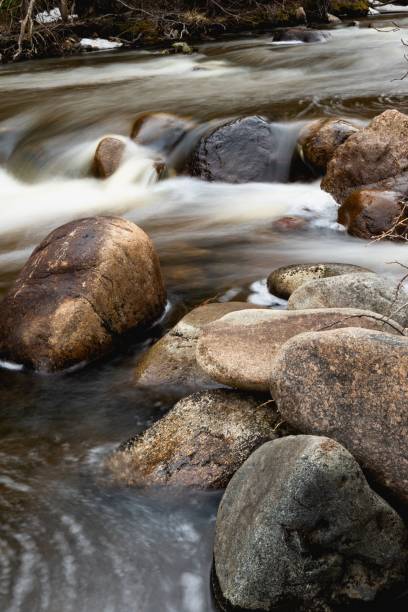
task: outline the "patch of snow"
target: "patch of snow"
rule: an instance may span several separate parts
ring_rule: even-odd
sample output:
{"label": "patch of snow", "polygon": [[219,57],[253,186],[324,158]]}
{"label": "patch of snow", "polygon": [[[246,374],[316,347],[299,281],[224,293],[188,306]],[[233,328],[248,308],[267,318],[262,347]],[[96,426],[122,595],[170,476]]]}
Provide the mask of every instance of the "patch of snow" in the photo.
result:
{"label": "patch of snow", "polygon": [[36,22],[41,24],[52,23],[59,21],[62,19],[61,13],[59,8],[54,8],[49,11],[45,11],[41,13],[39,13],[35,16],[35,20]]}
{"label": "patch of snow", "polygon": [[83,38],[80,42],[80,47],[90,47],[97,50],[112,49],[122,47],[124,43],[118,42],[113,42],[106,39],[97,38],[93,39],[87,38]]}
{"label": "patch of snow", "polygon": [[380,11],[375,9],[371,7],[369,7],[368,11],[368,15],[370,16],[379,15],[380,13]]}
{"label": "patch of snow", "polygon": [[392,4],[387,4],[385,5],[377,5],[376,9],[378,13],[382,14],[393,13],[404,13],[408,12],[408,6],[403,6]]}

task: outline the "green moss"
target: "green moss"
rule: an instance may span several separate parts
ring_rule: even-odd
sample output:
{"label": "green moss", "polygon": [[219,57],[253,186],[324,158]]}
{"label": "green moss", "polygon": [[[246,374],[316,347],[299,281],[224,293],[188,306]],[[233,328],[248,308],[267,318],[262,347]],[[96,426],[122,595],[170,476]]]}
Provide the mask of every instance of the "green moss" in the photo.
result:
{"label": "green moss", "polygon": [[336,15],[344,15],[352,17],[363,16],[367,14],[369,7],[368,0],[330,0],[329,11],[330,12]]}

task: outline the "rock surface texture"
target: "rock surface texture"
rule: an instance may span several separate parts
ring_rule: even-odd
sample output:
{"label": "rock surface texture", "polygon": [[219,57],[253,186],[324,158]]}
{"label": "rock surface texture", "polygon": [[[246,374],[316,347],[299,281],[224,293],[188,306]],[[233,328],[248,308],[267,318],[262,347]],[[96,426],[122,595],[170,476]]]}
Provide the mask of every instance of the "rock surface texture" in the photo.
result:
{"label": "rock surface texture", "polygon": [[402,590],[406,573],[407,551],[407,532],[398,514],[382,499],[370,489],[359,466],[347,450],[328,437],[300,436],[287,437],[267,443],[252,454],[230,481],[220,505],[217,518],[214,551],[215,593],[223,609],[252,610],[325,611],[355,609],[360,605],[375,602],[387,594],[392,598],[395,592]]}
{"label": "rock surface texture", "polygon": [[353,326],[388,331],[392,333],[402,333],[402,328],[395,322],[385,322],[381,316],[368,311],[352,309],[334,309],[326,309],[286,311],[264,309],[254,310],[243,310],[229,314],[206,326],[203,330],[197,344],[197,363],[211,380],[235,388],[254,391],[265,391],[269,390],[270,371],[278,351],[288,339],[302,332],[314,330],[323,330]]}
{"label": "rock surface texture", "polygon": [[370,272],[369,270],[356,265],[339,263],[320,263],[318,264],[295,264],[279,268],[273,271],[269,276],[267,280],[267,285],[270,293],[284,299],[288,299],[295,290],[302,285],[312,280],[345,274],[359,272]]}
{"label": "rock surface texture", "polygon": [[369,126],[350,136],[343,145],[337,148],[335,153],[327,168],[327,172],[322,182],[322,188],[332,194],[338,203],[342,204],[349,195],[357,189],[369,189],[392,190],[404,195],[408,193],[408,116],[395,110],[388,110],[373,119]]}
{"label": "rock surface texture", "polygon": [[209,134],[202,138],[193,155],[190,164],[190,173],[204,180],[232,183],[263,182],[270,182],[278,179],[281,169],[278,142],[278,135],[275,127],[263,117],[252,116],[234,120],[215,129]]}
{"label": "rock surface texture", "polygon": [[392,280],[373,273],[353,273],[340,276],[315,280],[303,285],[293,292],[288,301],[288,310],[298,310],[328,308],[356,308],[369,310],[390,318],[394,320],[404,327],[408,327],[408,294],[403,288],[399,288],[397,283]]}
{"label": "rock surface texture", "polygon": [[222,317],[228,313],[250,308],[255,309],[259,307],[242,302],[228,302],[226,303],[211,303],[197,307],[184,317],[143,356],[136,369],[134,379],[137,384],[143,386],[163,385],[181,388],[185,391],[193,392],[204,387],[213,386],[214,382],[198,365],[196,359],[196,347],[202,328],[206,325]]}
{"label": "rock surface texture", "polygon": [[300,135],[299,140],[299,145],[305,163],[318,173],[322,174],[326,173],[327,165],[335,153],[338,147],[342,144],[353,134],[357,133],[360,129],[344,119],[324,119],[315,121],[305,126]]}
{"label": "rock surface texture", "polygon": [[2,303],[2,314],[0,322],[0,353],[4,358],[41,370],[50,371],[63,369],[108,352],[117,336],[131,329],[151,324],[164,311],[165,295],[158,258],[150,239],[142,230],[129,221],[112,217],[92,217],[69,223],[55,230],[36,248]]}
{"label": "rock surface texture", "polygon": [[408,362],[408,338],[393,336],[379,331],[351,328],[324,332],[313,332],[302,334],[288,341],[279,352],[271,369],[271,393],[284,420],[301,432],[329,436],[339,441],[349,450],[373,479],[382,487],[404,503],[408,505],[408,384],[407,380]]}
{"label": "rock surface texture", "polygon": [[277,414],[270,404],[266,405],[257,397],[244,395],[228,390],[214,390],[197,393],[178,402],[170,412],[139,437],[127,443],[109,458],[108,464],[116,479],[130,485],[173,485],[192,486],[202,488],[220,488],[225,487],[232,475],[248,457],[253,450],[265,442],[276,437],[275,428],[278,423]]}

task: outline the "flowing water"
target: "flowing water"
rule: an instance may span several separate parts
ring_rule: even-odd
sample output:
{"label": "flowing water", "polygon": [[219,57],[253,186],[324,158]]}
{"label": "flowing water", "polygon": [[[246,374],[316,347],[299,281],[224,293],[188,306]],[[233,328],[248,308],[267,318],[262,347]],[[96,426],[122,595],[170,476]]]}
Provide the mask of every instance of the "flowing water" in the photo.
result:
{"label": "flowing water", "polygon": [[[401,42],[408,20],[393,17],[403,30],[396,30],[390,20],[375,20],[375,27],[344,27],[334,30],[328,43],[305,45],[273,45],[270,35],[252,36],[203,45],[193,56],[165,56],[141,51],[91,54],[75,58],[11,65],[0,69],[0,293],[6,290],[34,247],[50,230],[71,219],[97,214],[123,215],[139,224],[152,236],[159,252],[169,293],[170,308],[166,319],[155,331],[156,335],[190,307],[208,298],[223,300],[237,298],[273,306],[278,302],[267,295],[262,281],[273,268],[283,264],[320,261],[340,261],[360,264],[395,275],[402,273],[395,261],[406,262],[404,245],[368,243],[350,237],[336,224],[336,206],[330,196],[321,191],[317,182],[287,182],[296,134],[307,119],[338,114],[364,122],[389,107],[408,112],[408,80],[401,79],[408,67]],[[103,459],[118,443],[146,428],[172,405],[172,398],[140,390],[132,383],[132,372],[140,354],[151,340],[132,345],[121,354],[73,372],[45,377],[9,367],[0,368],[0,611],[5,612],[209,612],[213,610],[209,586],[213,529],[220,493],[168,491],[143,492],[114,486],[103,469]],[[190,117],[197,122],[196,136],[210,123],[239,115],[262,114],[275,123],[279,155],[275,183],[236,185],[205,183],[180,175],[158,182],[154,181],[153,152],[127,141],[126,161],[114,176],[104,182],[89,177],[90,162],[98,140],[106,134],[128,135],[135,116],[144,111],[164,111]],[[287,231],[276,220],[290,215],[306,220],[301,230]],[[174,153],[171,163],[180,168],[187,151],[182,148]]]}

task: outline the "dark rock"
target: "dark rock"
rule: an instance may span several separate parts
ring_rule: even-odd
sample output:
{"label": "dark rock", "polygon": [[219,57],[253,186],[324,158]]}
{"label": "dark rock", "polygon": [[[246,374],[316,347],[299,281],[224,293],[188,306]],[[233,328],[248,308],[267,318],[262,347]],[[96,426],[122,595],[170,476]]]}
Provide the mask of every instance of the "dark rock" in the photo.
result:
{"label": "dark rock", "polygon": [[330,438],[298,435],[285,437],[265,444],[251,455],[230,481],[218,510],[214,548],[215,593],[222,609],[267,611],[276,610],[307,612],[331,612],[337,610],[354,610],[387,597],[391,599],[404,589],[407,566],[407,532],[400,517],[384,500],[371,490],[359,466],[347,450]]}
{"label": "dark rock", "polygon": [[317,30],[309,29],[305,27],[300,27],[296,28],[293,28],[278,30],[274,32],[273,39],[274,42],[290,42],[297,41],[305,43],[326,42],[330,37],[330,33],[322,31]]}
{"label": "dark rock", "polygon": [[337,148],[333,157],[327,167],[327,172],[322,182],[322,188],[329,192],[341,204],[355,189],[377,189],[385,191],[395,191],[403,195],[408,193],[408,116],[395,110],[388,110],[373,119],[369,126],[350,136],[341,146]]}
{"label": "dark rock", "polygon": [[228,314],[204,327],[198,340],[196,356],[198,365],[205,372],[207,376],[221,384],[236,388],[253,391],[268,391],[271,366],[282,345],[290,338],[305,331],[330,329],[353,326],[387,331],[391,333],[402,334],[402,328],[393,321],[386,322],[380,315],[364,310],[334,308],[330,309],[284,311],[263,309],[253,310],[243,310]]}
{"label": "dark rock", "polygon": [[230,183],[269,182],[277,180],[282,172],[282,161],[278,145],[279,137],[275,127],[263,117],[253,116],[234,120],[216,128],[201,139],[191,159],[189,171],[191,175],[209,181],[217,181]]}
{"label": "dark rock", "polygon": [[283,419],[298,430],[306,433],[330,436],[342,443],[355,457],[371,477],[382,487],[401,500],[404,504],[408,504],[408,388],[407,379],[408,357],[408,338],[366,329],[349,328],[335,331],[305,333],[289,340],[275,358],[271,371],[271,391]]}
{"label": "dark rock", "polygon": [[276,437],[275,428],[278,422],[276,411],[269,405],[263,405],[263,399],[221,389],[197,393],[182,400],[162,419],[157,422],[142,435],[129,442],[110,457],[108,464],[116,479],[130,485],[179,485],[206,488],[224,488],[232,475],[248,457],[252,451],[266,441]]}
{"label": "dark rock", "polygon": [[352,273],[333,277],[314,280],[302,285],[292,293],[288,301],[288,310],[298,310],[328,308],[356,308],[369,310],[394,320],[404,327],[408,327],[408,292],[396,282],[392,280],[373,273]]}
{"label": "dark rock", "polygon": [[339,263],[320,263],[318,264],[295,264],[279,268],[273,271],[267,279],[267,283],[270,293],[284,299],[288,299],[293,292],[302,285],[312,280],[356,272],[370,272],[369,270],[356,265]]}
{"label": "dark rock", "polygon": [[344,225],[350,234],[361,238],[370,239],[377,237],[398,240],[408,237],[408,216],[405,211],[406,204],[400,194],[390,191],[368,190],[363,189],[352,192],[340,207],[338,214],[338,222]]}
{"label": "dark rock", "polygon": [[55,230],[36,248],[3,301],[0,325],[0,355],[9,360],[45,371],[59,370],[98,356],[110,350],[116,337],[131,329],[151,324],[162,312],[165,304],[165,292],[162,281],[159,262],[151,240],[143,231],[131,222],[116,217],[93,217],[69,223]]}

